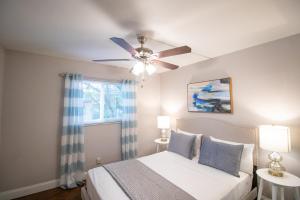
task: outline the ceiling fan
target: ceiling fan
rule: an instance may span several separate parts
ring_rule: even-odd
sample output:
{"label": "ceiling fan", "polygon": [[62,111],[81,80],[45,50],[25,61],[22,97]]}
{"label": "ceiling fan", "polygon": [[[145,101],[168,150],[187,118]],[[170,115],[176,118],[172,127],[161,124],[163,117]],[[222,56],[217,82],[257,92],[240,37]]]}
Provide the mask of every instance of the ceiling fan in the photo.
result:
{"label": "ceiling fan", "polygon": [[137,48],[133,48],[127,41],[121,38],[115,37],[110,38],[110,41],[111,40],[122,48],[129,52],[132,58],[133,59],[106,59],[94,60],[92,61],[99,62],[122,61],[127,61],[136,60],[138,61],[131,70],[132,73],[138,76],[142,74],[143,76],[146,70],[149,76],[150,75],[154,73],[156,69],[154,65],[158,65],[165,68],[173,70],[177,69],[180,66],[166,62],[158,60],[158,59],[182,54],[189,53],[191,52],[191,48],[187,46],[183,46],[170,49],[154,53],[151,49],[144,47],[144,45],[147,39],[145,36],[141,35],[137,35],[137,39],[141,46]]}

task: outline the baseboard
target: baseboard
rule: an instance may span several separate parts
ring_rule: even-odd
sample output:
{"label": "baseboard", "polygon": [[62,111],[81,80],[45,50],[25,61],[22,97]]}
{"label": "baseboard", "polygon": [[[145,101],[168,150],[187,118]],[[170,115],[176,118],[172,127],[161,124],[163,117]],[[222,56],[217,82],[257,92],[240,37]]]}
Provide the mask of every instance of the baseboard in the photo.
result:
{"label": "baseboard", "polygon": [[15,189],[2,192],[0,192],[0,199],[3,200],[8,200],[36,193],[47,190],[55,188],[59,186],[59,180],[52,180],[50,181],[44,182],[28,186]]}

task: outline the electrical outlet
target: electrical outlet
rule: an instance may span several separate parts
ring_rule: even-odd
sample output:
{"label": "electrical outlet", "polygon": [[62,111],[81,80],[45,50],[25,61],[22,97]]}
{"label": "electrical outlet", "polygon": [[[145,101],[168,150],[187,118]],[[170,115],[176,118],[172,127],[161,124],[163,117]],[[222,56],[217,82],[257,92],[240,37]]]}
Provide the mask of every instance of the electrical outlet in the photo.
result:
{"label": "electrical outlet", "polygon": [[96,165],[101,165],[103,163],[101,161],[101,157],[97,157],[96,160]]}

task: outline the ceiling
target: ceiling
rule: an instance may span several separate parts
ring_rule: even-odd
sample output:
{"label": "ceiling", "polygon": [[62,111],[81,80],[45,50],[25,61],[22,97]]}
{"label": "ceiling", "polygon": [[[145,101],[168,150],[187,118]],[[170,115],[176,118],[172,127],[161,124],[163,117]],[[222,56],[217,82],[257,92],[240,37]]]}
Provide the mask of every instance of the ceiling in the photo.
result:
{"label": "ceiling", "polygon": [[[151,39],[145,44],[156,52],[177,46],[188,45],[192,48],[192,53],[163,59],[167,61],[184,66],[270,41],[300,33],[300,0],[228,0],[224,1],[214,0],[149,0],[39,0],[0,0],[0,44],[6,48],[38,53],[48,55],[84,60],[115,58],[130,58],[128,53],[109,40],[113,36],[126,38],[135,47],[139,46],[135,38],[136,33],[146,33]],[[134,63],[126,62],[111,62],[110,65],[129,67]]]}

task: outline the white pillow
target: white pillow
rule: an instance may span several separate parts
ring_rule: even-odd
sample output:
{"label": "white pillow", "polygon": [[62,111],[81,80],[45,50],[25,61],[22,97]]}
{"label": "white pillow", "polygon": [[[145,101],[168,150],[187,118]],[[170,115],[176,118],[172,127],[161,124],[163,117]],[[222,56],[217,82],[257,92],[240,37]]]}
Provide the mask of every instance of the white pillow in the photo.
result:
{"label": "white pillow", "polygon": [[196,137],[194,144],[193,151],[193,157],[199,158],[200,152],[201,140],[202,134],[197,134],[188,132],[178,129],[177,128],[177,133],[180,133],[188,135],[195,135]]}
{"label": "white pillow", "polygon": [[248,144],[238,143],[230,141],[223,140],[212,137],[211,138],[213,141],[225,143],[235,145],[244,145],[244,147],[241,158],[240,171],[242,171],[251,175],[253,174],[253,156],[254,144]]}

